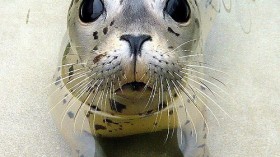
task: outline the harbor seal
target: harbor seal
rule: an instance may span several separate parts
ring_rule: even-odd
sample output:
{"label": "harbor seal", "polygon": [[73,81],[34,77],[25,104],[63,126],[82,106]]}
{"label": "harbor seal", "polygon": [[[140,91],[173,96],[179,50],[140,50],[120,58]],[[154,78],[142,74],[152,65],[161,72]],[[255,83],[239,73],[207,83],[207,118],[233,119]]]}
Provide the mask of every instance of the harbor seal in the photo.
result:
{"label": "harbor seal", "polygon": [[51,112],[56,123],[73,150],[73,156],[88,157],[94,156],[99,157],[161,157],[165,156],[172,157],[205,157],[210,156],[206,145],[207,131],[207,124],[205,120],[206,96],[203,91],[208,87],[204,84],[204,78],[198,74],[203,74],[203,59],[202,55],[204,44],[213,21],[217,13],[215,6],[218,1],[200,0],[118,0],[72,0],[68,14],[68,29],[66,38],[67,44],[62,46],[58,69],[54,75],[50,98]]}

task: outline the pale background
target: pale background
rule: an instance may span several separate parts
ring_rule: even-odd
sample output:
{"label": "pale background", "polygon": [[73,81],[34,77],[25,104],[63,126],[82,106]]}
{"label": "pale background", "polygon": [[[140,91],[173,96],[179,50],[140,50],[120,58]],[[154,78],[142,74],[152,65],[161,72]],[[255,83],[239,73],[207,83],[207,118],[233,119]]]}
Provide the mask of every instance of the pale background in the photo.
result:
{"label": "pale background", "polygon": [[[214,110],[221,122],[220,128],[214,120],[209,121],[210,126],[209,145],[213,157],[280,157],[280,39],[280,0],[257,0],[255,4],[247,6],[246,12],[250,8],[252,12],[252,25],[250,34],[244,34],[236,17],[240,15],[249,15],[245,12],[240,13],[235,9],[230,13],[221,12],[218,16],[208,41],[206,53],[206,61],[231,75],[229,90],[237,103],[230,103],[223,107],[232,117],[235,121],[231,120],[218,110]],[[66,14],[70,0],[0,0],[0,112],[0,156],[45,156],[49,157],[64,156],[69,156],[70,150],[56,129],[48,113],[47,96],[47,91],[44,87],[48,84],[56,65],[60,44],[66,28]],[[246,26],[248,16],[242,16]],[[30,10],[29,18],[27,23],[28,10]]]}

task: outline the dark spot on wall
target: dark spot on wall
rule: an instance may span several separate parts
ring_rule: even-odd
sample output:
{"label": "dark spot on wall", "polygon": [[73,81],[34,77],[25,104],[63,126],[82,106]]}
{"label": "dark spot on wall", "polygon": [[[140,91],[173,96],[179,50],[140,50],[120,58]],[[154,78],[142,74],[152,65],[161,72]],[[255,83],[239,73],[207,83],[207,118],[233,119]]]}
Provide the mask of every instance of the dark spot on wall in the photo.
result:
{"label": "dark spot on wall", "polygon": [[169,28],[167,30],[171,33],[177,36],[180,36],[180,34],[175,32],[171,27],[167,27]]}
{"label": "dark spot on wall", "polygon": [[95,126],[94,126],[96,131],[100,130],[104,130],[108,129],[104,126],[96,124]]}
{"label": "dark spot on wall", "polygon": [[30,23],[29,22],[30,13],[30,9],[29,8],[26,19],[26,24]]}
{"label": "dark spot on wall", "polygon": [[185,123],[185,125],[188,125],[190,122],[188,119]]}
{"label": "dark spot on wall", "polygon": [[169,46],[168,49],[173,49],[174,47],[173,46]]}

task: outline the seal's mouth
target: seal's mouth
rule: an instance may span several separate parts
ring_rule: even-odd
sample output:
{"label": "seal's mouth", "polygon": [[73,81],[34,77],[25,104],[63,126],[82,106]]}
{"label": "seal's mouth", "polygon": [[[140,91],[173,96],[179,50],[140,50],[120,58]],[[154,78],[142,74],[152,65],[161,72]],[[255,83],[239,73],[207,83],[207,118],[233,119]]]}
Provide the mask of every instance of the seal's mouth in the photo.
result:
{"label": "seal's mouth", "polygon": [[128,91],[137,92],[141,92],[145,90],[150,91],[153,89],[151,88],[146,84],[142,82],[138,82],[134,81],[136,82],[125,83],[127,84],[122,85],[122,87],[116,90],[116,94],[117,93],[121,91]]}
{"label": "seal's mouth", "polygon": [[129,88],[133,90],[134,91],[140,91],[144,89],[146,85],[145,83],[141,82],[130,82],[132,83],[128,83],[124,85],[123,86],[122,88],[124,89]]}

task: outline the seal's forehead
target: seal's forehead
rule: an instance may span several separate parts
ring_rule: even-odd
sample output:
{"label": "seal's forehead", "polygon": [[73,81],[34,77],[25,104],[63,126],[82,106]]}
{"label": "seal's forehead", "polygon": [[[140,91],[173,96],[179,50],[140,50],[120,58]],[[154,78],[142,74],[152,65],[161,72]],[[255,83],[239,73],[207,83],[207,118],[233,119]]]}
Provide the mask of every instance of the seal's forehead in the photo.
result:
{"label": "seal's forehead", "polygon": [[[129,17],[130,17],[131,20],[136,19],[140,19],[145,16],[143,15],[146,14],[148,11],[148,7],[146,7],[145,2],[146,1],[133,0],[130,0],[126,1],[122,3],[123,7],[123,11],[122,11],[124,16]],[[140,13],[142,14],[139,14]]]}
{"label": "seal's forehead", "polygon": [[[115,12],[115,10],[117,10],[122,13],[122,17],[127,17],[131,20],[140,19],[147,17],[152,14],[155,17],[162,17],[163,11],[169,1],[174,1],[174,3],[177,3],[176,0],[104,0],[104,1],[108,7],[109,7],[107,11],[110,12]],[[189,4],[191,9],[193,10],[197,10],[197,5],[193,5],[197,3],[196,0],[178,0],[181,1],[185,1]],[[108,10],[112,8],[116,8],[111,10]]]}
{"label": "seal's forehead", "polygon": [[[143,6],[143,7],[155,9],[156,8],[163,8],[169,0],[103,0],[106,1],[111,4],[118,4],[122,6],[128,6],[132,9],[137,9],[140,7],[138,6]],[[196,1],[198,0],[184,0],[191,3],[193,2],[194,3],[200,3]],[[204,0],[202,1],[206,1],[208,0]],[[211,1],[213,0],[209,0]]]}

